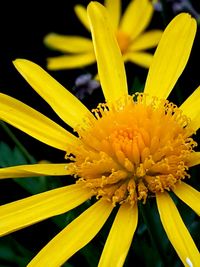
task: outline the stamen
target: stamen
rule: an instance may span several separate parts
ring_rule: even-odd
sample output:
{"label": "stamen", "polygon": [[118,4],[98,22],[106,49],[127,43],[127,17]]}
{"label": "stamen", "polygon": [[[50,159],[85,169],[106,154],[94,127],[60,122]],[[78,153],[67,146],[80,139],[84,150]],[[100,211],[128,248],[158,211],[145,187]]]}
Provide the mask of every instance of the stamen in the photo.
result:
{"label": "stamen", "polygon": [[127,50],[129,45],[131,40],[130,40],[129,36],[125,33],[124,32],[120,32],[118,31],[116,35],[118,43],[119,46],[122,53],[123,55]]}
{"label": "stamen", "polygon": [[193,132],[190,126],[190,120],[179,110],[177,106],[167,100],[160,100],[155,97],[151,98],[142,93],[137,93],[134,95],[121,99],[115,103],[109,104],[99,104],[97,109],[93,110],[95,118],[87,129],[81,128],[77,130],[82,145],[75,149],[73,155],[65,157],[73,160],[74,177],[79,179],[78,182],[93,190],[98,198],[101,197],[110,201],[115,205],[118,203],[128,202],[133,205],[138,201],[146,202],[147,197],[161,192],[172,190],[182,179],[189,178],[188,169],[188,164],[191,153],[194,153],[194,148],[197,144],[190,136]]}

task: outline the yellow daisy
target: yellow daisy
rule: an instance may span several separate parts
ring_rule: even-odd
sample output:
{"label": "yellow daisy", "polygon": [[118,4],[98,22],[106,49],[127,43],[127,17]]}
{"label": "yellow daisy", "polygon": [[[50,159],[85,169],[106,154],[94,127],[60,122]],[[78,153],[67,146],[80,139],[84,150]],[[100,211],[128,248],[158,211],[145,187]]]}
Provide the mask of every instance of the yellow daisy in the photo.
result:
{"label": "yellow daisy", "polygon": [[[107,10],[110,16],[110,23],[112,23],[113,29],[116,35],[120,49],[122,53],[125,62],[129,61],[146,68],[149,68],[153,56],[150,52],[144,51],[156,47],[161,37],[162,31],[160,30],[153,30],[145,31],[149,24],[150,24],[153,13],[153,4],[148,0],[131,0],[123,15],[121,13],[121,0],[105,0],[104,3]],[[44,38],[44,42],[48,47],[64,53],[64,55],[47,58],[47,68],[50,70],[57,70],[81,67],[95,63],[96,61],[92,40],[88,38],[79,36],[67,36],[54,33],[50,33]],[[77,16],[86,29],[90,32],[90,25],[87,16],[87,12],[85,7],[81,5],[75,5],[75,12]]]}
{"label": "yellow daisy", "polygon": [[190,15],[183,13],[175,17],[165,30],[155,53],[148,75],[143,94],[128,95],[126,76],[123,62],[116,38],[111,29],[105,8],[97,2],[91,2],[88,6],[88,13],[98,66],[98,71],[106,103],[100,104],[92,113],[75,97],[35,63],[22,59],[15,60],[14,65],[21,74],[40,96],[44,98],[61,119],[76,131],[75,136],[40,113],[17,100],[4,94],[0,94],[0,118],[37,139],[53,147],[64,151],[70,163],[24,165],[0,169],[0,178],[16,178],[41,175],[74,175],[76,184],[61,187],[4,205],[0,207],[0,235],[4,235],[53,216],[69,211],[89,199],[94,198],[94,203],[79,216],[69,224],[44,247],[31,261],[27,266],[60,266],[79,250],[92,240],[102,227],[110,215],[113,209],[118,209],[113,223],[105,244],[98,266],[122,266],[129,250],[138,221],[138,203],[148,201],[148,197],[155,197],[161,221],[168,237],[184,266],[200,267],[200,254],[170,195],[175,194],[192,209],[195,213],[200,214],[200,193],[183,180],[189,177],[188,168],[200,164],[200,152],[193,151],[196,143],[191,136],[200,128],[200,87],[179,107],[166,100],[186,64],[190,54],[196,31],[196,22]]}

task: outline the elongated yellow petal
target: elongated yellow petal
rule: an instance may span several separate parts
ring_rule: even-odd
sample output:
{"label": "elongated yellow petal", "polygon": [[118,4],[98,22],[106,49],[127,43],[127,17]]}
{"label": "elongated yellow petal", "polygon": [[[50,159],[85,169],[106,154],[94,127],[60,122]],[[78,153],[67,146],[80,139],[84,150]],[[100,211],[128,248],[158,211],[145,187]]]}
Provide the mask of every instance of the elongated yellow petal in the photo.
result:
{"label": "elongated yellow petal", "polygon": [[128,92],[125,72],[124,65],[119,47],[115,36],[113,31],[110,26],[109,18],[105,7],[100,4],[96,2],[91,2],[88,6],[88,14],[90,22],[92,35],[98,67],[99,76],[103,91],[106,101],[115,103],[114,102],[118,100],[123,99],[128,95]]}
{"label": "elongated yellow petal", "polygon": [[100,261],[98,266],[100,267],[115,266],[119,267],[123,265],[132,241],[133,236],[137,226],[138,220],[138,211],[137,206],[136,204],[133,208],[128,204],[124,204],[122,205],[121,205],[114,222],[111,229],[105,245],[101,256]]}
{"label": "elongated yellow petal", "polygon": [[66,147],[70,145],[78,145],[80,141],[76,137],[65,130],[60,126],[51,120],[40,113],[19,101],[9,96],[0,93],[0,118],[6,122],[14,126],[42,142],[53,147],[66,151]]}
{"label": "elongated yellow petal", "polygon": [[117,30],[119,24],[121,13],[121,0],[105,0],[104,2],[104,6],[105,6],[109,13],[110,18],[110,22],[112,23],[114,30]]}
{"label": "elongated yellow petal", "polygon": [[32,87],[51,107],[65,122],[75,129],[79,125],[85,128],[85,122],[89,119],[93,120],[93,116],[87,108],[72,94],[38,65],[30,61],[23,59],[17,59],[13,62],[15,66],[20,73],[27,81]]}
{"label": "elongated yellow petal", "polygon": [[200,127],[200,115],[199,117],[200,111],[200,85],[184,102],[180,107],[180,108],[186,116],[188,116],[191,120],[191,126],[195,131],[199,129]]}
{"label": "elongated yellow petal", "polygon": [[196,247],[194,242],[182,220],[178,211],[173,201],[170,197],[168,193],[160,193],[156,195],[156,197],[158,209],[163,226],[169,239],[181,260],[184,265],[188,267],[187,261],[192,263],[191,267],[192,266],[200,266],[200,254]]}
{"label": "elongated yellow petal", "polygon": [[179,77],[184,69],[189,57],[194,39],[196,31],[196,22],[190,15],[185,13],[181,13],[174,18],[169,24],[166,28],[159,43],[157,48],[148,74],[144,92],[152,96],[156,96],[159,98],[167,98],[176,82]]}
{"label": "elongated yellow petal", "polygon": [[77,68],[81,68],[85,66],[90,65],[96,62],[94,51],[90,51],[92,52],[86,52],[81,54],[65,55],[53,57],[48,57],[47,60],[47,68],[50,70],[61,70],[71,68],[69,69]]}
{"label": "elongated yellow petal", "polygon": [[182,183],[176,185],[176,186],[173,190],[174,193],[184,202],[200,216],[200,192],[194,189],[194,188],[187,184],[183,182],[180,182]]}
{"label": "elongated yellow petal", "polygon": [[73,221],[63,230],[44,247],[28,265],[27,267],[40,266],[48,266],[50,261],[52,266],[60,266],[74,254],[84,246],[91,241],[91,240],[100,230],[109,216],[113,208],[111,203],[104,200],[100,200],[89,208]]}
{"label": "elongated yellow petal", "polygon": [[152,17],[153,11],[153,7],[149,0],[132,0],[129,4],[125,11],[123,16],[122,17],[120,25],[119,30],[127,34],[132,40],[136,38],[148,25]]}
{"label": "elongated yellow petal", "polygon": [[53,49],[54,49],[58,50],[62,52],[79,53],[93,51],[93,45],[91,39],[85,38],[86,37],[74,36],[69,36],[53,33],[49,33],[51,34],[46,35],[44,39],[44,44]]}
{"label": "elongated yellow petal", "polygon": [[137,52],[129,52],[124,55],[124,61],[130,61],[143,67],[148,68],[149,68],[151,64],[153,59],[153,55],[149,53],[145,52],[141,52],[137,51],[139,52],[135,51]]}
{"label": "elongated yellow petal", "polygon": [[90,27],[88,19],[87,14],[86,8],[84,6],[77,4],[79,5],[75,5],[74,10],[76,14],[76,15],[85,28],[89,31],[90,31]]}
{"label": "elongated yellow petal", "polygon": [[142,34],[135,39],[129,47],[128,50],[131,51],[136,51],[148,49],[152,48],[156,46],[158,46],[157,45],[161,38],[163,31],[159,30],[152,30]]}
{"label": "elongated yellow petal", "polygon": [[81,186],[76,184],[55,189],[42,193],[23,199],[7,204],[0,206],[0,234],[1,236],[12,232],[30,225],[53,216],[61,214],[70,210],[76,207],[81,204],[92,196],[91,190],[84,188]]}
{"label": "elongated yellow petal", "polygon": [[72,171],[73,170],[69,167],[72,165],[65,163],[61,163],[63,164],[39,164],[25,165],[21,165],[12,167],[0,168],[0,179],[9,178],[18,178],[36,176],[49,175],[56,176],[65,175],[69,175],[73,174]]}
{"label": "elongated yellow petal", "polygon": [[187,163],[188,166],[190,167],[195,166],[199,164],[200,164],[200,152],[193,152],[195,153],[192,153],[189,155],[189,159]]}

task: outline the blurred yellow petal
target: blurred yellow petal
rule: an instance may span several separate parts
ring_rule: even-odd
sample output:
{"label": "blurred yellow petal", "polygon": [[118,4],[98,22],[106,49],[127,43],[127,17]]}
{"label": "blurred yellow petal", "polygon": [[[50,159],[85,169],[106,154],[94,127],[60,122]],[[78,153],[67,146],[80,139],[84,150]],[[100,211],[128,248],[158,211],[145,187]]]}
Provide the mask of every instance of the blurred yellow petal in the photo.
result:
{"label": "blurred yellow petal", "polygon": [[200,152],[193,152],[195,153],[191,153],[189,156],[189,159],[187,163],[188,166],[190,167],[200,164]]}
{"label": "blurred yellow petal", "polygon": [[152,96],[157,96],[158,98],[162,98],[166,99],[169,95],[175,84],[185,67],[189,57],[194,39],[196,31],[196,22],[190,15],[185,13],[181,13],[174,18],[168,25],[163,33],[162,37],[159,43],[153,58],[152,64],[151,64],[147,78],[144,92]]}
{"label": "blurred yellow petal", "polygon": [[121,0],[105,0],[104,2],[104,6],[105,6],[109,13],[110,18],[110,22],[111,22],[115,30],[117,30],[119,24],[121,13]]}
{"label": "blurred yellow petal", "polygon": [[57,176],[64,175],[68,175],[72,174],[72,171],[70,169],[70,164],[65,163],[59,164],[52,164],[50,163],[48,164],[44,163],[44,164],[21,165],[17,166],[2,168],[0,168],[0,179],[9,178],[18,178],[35,176],[48,175]]}
{"label": "blurred yellow petal", "polygon": [[139,65],[146,68],[149,68],[150,64],[152,63],[153,55],[149,53],[145,52],[141,52],[137,51],[139,52],[127,52],[124,56],[124,60],[127,61],[131,61],[131,62]]}
{"label": "blurred yellow petal", "polygon": [[60,266],[74,254],[92,240],[94,237],[100,230],[108,218],[113,208],[112,204],[104,200],[98,200],[94,205],[89,208],[73,221],[63,230],[48,243],[36,256],[26,267],[41,266],[49,266],[49,262],[52,266]]}
{"label": "blurred yellow petal", "polygon": [[53,49],[63,52],[77,53],[88,52],[93,51],[93,45],[91,39],[86,38],[78,36],[69,36],[53,33],[49,33],[51,34],[46,35],[44,39],[44,44]]}
{"label": "blurred yellow petal", "polygon": [[135,51],[149,49],[154,47],[157,46],[157,45],[161,38],[163,32],[160,30],[151,30],[147,32],[142,34],[131,43],[133,44],[130,44],[128,50],[131,51]]}
{"label": "blurred yellow petal", "polygon": [[127,34],[132,40],[136,38],[148,25],[149,24],[153,14],[153,7],[149,0],[132,0],[129,4],[124,13],[121,19],[119,30]]}
{"label": "blurred yellow petal", "polygon": [[179,213],[173,201],[169,195],[168,193],[157,193],[156,198],[158,209],[160,216],[162,224],[169,239],[181,260],[184,265],[184,266],[188,266],[186,261],[189,261],[193,264],[190,266],[200,266],[200,254],[196,247],[196,246],[185,225],[181,218]]}
{"label": "blurred yellow petal", "polygon": [[194,189],[194,188],[187,184],[183,182],[180,182],[182,183],[176,185],[176,186],[173,190],[174,193],[184,202],[200,216],[200,192]]}
{"label": "blurred yellow petal", "polygon": [[51,107],[65,122],[75,129],[77,125],[85,126],[87,119],[91,120],[94,118],[90,111],[72,94],[38,65],[30,61],[23,59],[17,59],[13,62],[15,66],[20,73],[25,79],[32,87]]}
{"label": "blurred yellow petal", "polygon": [[134,207],[132,207],[128,204],[122,204],[120,207],[113,224],[109,234],[101,256],[100,261],[98,267],[117,266],[119,267],[123,265],[126,257],[132,241],[133,236],[137,226],[138,220],[138,210],[137,205],[134,205]]}
{"label": "blurred yellow petal", "polygon": [[61,70],[71,68],[69,69],[76,68],[81,68],[88,65],[95,63],[96,61],[95,55],[93,51],[92,52],[80,54],[63,55],[54,57],[51,57],[47,58],[47,68],[50,70]]}
{"label": "blurred yellow petal", "polygon": [[186,116],[188,116],[191,120],[191,126],[194,131],[198,130],[200,127],[200,115],[199,117],[200,111],[200,85],[184,102],[180,107],[180,108]]}
{"label": "blurred yellow petal", "polygon": [[65,130],[60,126],[48,118],[37,111],[33,109],[19,101],[9,96],[0,93],[0,118],[6,122],[21,130],[33,137],[42,142],[53,147],[66,151],[66,147],[70,145],[79,145],[79,140],[75,136]]}
{"label": "blurred yellow petal", "polygon": [[76,14],[76,15],[79,19],[80,21],[87,30],[90,31],[90,27],[88,19],[87,14],[86,8],[84,6],[77,4],[79,5],[75,5],[74,10]]}
{"label": "blurred yellow petal", "polygon": [[120,50],[115,36],[113,32],[109,26],[110,24],[106,8],[100,4],[96,2],[91,2],[88,6],[88,14],[91,26],[91,29],[97,62],[98,68],[98,72],[101,84],[106,101],[115,103],[117,101],[125,99],[128,93],[125,70]]}
{"label": "blurred yellow petal", "polygon": [[64,213],[78,206],[91,197],[91,190],[84,188],[79,185],[71,185],[55,189],[35,195],[7,204],[0,206],[0,236],[4,235],[33,224],[37,222],[41,221],[50,217]]}

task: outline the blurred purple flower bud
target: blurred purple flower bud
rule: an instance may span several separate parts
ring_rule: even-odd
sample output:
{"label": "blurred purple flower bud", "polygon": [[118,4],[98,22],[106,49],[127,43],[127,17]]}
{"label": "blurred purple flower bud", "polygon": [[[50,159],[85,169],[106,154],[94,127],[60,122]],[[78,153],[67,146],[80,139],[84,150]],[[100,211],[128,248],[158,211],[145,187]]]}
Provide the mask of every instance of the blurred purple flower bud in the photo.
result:
{"label": "blurred purple flower bud", "polygon": [[[166,0],[171,6],[172,10],[175,15],[178,13],[183,12],[189,12],[192,16],[198,20],[200,20],[200,15],[194,8],[189,0]],[[164,11],[163,10],[161,1],[157,0],[153,0],[152,2],[155,10],[160,12]]]}
{"label": "blurred purple flower bud", "polygon": [[92,94],[94,90],[98,89],[100,87],[100,83],[96,80],[92,79],[92,75],[88,73],[87,74],[83,74],[76,78],[75,83],[75,85],[73,89],[75,91],[75,95],[81,100],[85,99],[84,98],[87,94],[91,95]]}
{"label": "blurred purple flower bud", "polygon": [[159,0],[154,0],[152,1],[154,8],[154,10],[160,12],[162,11],[162,5]]}
{"label": "blurred purple flower bud", "polygon": [[80,86],[87,84],[92,78],[92,75],[88,73],[89,74],[83,74],[76,78],[75,82],[75,86],[79,87]]}
{"label": "blurred purple flower bud", "polygon": [[194,9],[190,1],[188,0],[180,0],[178,1],[172,1],[175,3],[172,3],[172,7],[173,11],[175,14],[180,12],[183,11],[188,11],[194,18],[198,19],[200,18],[200,14]]}

